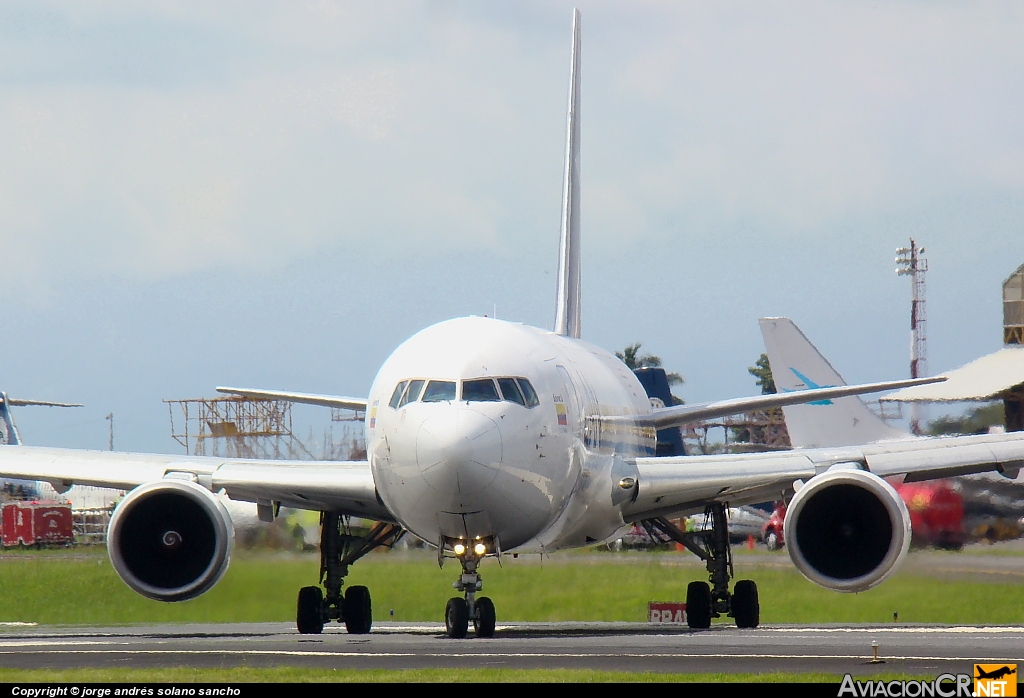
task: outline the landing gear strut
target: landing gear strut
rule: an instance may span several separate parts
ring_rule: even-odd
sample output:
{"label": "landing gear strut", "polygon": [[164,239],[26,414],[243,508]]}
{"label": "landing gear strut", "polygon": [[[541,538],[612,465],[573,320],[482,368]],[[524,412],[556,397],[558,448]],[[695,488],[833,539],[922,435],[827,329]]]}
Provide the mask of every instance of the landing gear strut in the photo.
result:
{"label": "landing gear strut", "polygon": [[[482,590],[483,582],[477,570],[480,561],[487,551],[488,545],[478,542],[472,548],[462,543],[453,544],[452,549],[462,566],[462,573],[453,586],[458,592],[464,592],[464,597],[454,597],[448,600],[445,612],[445,623],[448,636],[453,639],[461,639],[467,636],[470,621],[472,621],[476,636],[483,638],[492,637],[495,631],[496,619],[495,607],[491,599],[483,596],[477,598],[476,593]],[[444,545],[442,540],[438,559],[443,561]]]}
{"label": "landing gear strut", "polygon": [[733,617],[739,628],[755,628],[759,623],[759,604],[756,584],[749,580],[737,581],[730,595],[729,582],[734,575],[725,504],[714,502],[706,506],[704,532],[683,532],[664,518],[647,519],[642,523],[652,537],[658,540],[659,534],[679,543],[705,561],[709,576],[709,582],[692,582],[688,585],[686,607],[688,624],[691,628],[708,629],[712,619],[725,615]]}
{"label": "landing gear strut", "polygon": [[321,558],[320,581],[324,588],[311,586],[300,589],[297,604],[297,628],[301,634],[318,634],[322,632],[324,624],[332,620],[344,622],[349,633],[362,634],[370,632],[372,621],[372,608],[369,590],[364,586],[352,586],[342,595],[342,586],[350,565],[377,547],[393,545],[404,532],[402,528],[393,524],[379,523],[364,536],[352,535],[347,517],[324,511],[321,515]]}

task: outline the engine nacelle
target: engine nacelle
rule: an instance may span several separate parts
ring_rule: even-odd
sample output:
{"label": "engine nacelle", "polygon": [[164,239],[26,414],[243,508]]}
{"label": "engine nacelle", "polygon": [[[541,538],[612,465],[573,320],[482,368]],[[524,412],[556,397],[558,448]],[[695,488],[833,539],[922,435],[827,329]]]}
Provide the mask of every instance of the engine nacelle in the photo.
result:
{"label": "engine nacelle", "polygon": [[901,498],[890,485],[876,475],[858,469],[833,469],[813,478],[796,493],[787,509],[784,527],[784,537],[792,561],[807,579],[829,589],[847,592],[867,590],[884,580],[905,557],[911,540],[911,523],[909,514]]}
{"label": "engine nacelle", "polygon": [[218,582],[229,565],[234,535],[231,519],[223,503],[207,489],[189,481],[167,479],[144,484],[131,491],[116,508],[110,521],[107,539],[109,557],[115,570],[127,585],[146,597],[163,601],[184,601],[203,594]]}

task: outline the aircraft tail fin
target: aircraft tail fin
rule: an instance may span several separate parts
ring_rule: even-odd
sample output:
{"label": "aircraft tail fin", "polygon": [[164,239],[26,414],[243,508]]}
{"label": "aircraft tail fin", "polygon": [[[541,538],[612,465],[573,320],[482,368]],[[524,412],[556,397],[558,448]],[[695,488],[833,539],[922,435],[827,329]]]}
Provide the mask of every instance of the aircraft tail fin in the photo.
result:
{"label": "aircraft tail fin", "polygon": [[10,411],[10,402],[6,392],[0,392],[0,444],[5,445],[21,445],[21,441],[20,436]]}
{"label": "aircraft tail fin", "polygon": [[577,338],[581,336],[580,220],[580,48],[581,30],[579,9],[574,9],[571,69],[567,125],[565,165],[563,191],[556,314],[554,329],[556,334]]}
{"label": "aircraft tail fin", "polygon": [[[782,407],[792,446],[799,448],[852,446],[887,440],[910,438],[908,433],[888,425],[857,396]],[[776,388],[782,392],[847,385],[842,377],[793,322],[788,317],[764,318],[759,321]]]}

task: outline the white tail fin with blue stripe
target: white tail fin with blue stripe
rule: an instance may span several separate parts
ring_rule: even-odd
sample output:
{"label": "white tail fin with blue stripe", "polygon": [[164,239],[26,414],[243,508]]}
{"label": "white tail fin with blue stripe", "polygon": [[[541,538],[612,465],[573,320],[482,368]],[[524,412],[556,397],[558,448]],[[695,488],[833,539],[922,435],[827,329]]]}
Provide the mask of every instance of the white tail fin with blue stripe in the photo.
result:
{"label": "white tail fin with blue stripe", "polygon": [[[799,448],[852,446],[889,440],[912,438],[908,433],[890,426],[871,410],[858,396],[840,398],[782,407],[792,446]],[[847,385],[842,377],[790,319],[782,317],[764,318],[759,321],[776,388],[783,392]]]}

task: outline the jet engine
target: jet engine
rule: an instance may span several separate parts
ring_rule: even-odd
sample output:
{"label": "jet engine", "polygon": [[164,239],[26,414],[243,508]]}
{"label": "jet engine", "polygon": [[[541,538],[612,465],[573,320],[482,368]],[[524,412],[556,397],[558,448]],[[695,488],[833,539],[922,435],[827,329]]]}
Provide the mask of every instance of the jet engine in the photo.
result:
{"label": "jet engine", "polygon": [[911,521],[905,505],[895,490],[881,478],[862,469],[831,469],[811,479],[797,491],[787,510],[784,526],[784,538],[794,564],[806,578],[824,587],[838,591],[855,592],[866,590],[883,581],[905,557],[911,538]]}
{"label": "jet engine", "polygon": [[214,586],[221,578],[229,564],[234,534],[232,522],[223,503],[207,489],[190,481],[166,479],[142,485],[131,491],[118,506],[111,519],[108,531],[108,553],[114,568],[127,585],[146,597],[163,601],[183,601],[199,596]]}

